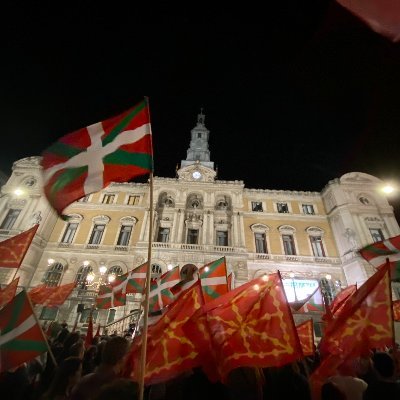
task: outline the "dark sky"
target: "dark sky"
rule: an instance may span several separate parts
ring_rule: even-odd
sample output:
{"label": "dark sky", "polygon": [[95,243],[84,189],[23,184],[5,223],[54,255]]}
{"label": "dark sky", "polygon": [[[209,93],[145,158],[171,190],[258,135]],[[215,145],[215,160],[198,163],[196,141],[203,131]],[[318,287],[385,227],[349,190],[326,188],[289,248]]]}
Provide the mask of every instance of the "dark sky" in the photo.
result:
{"label": "dark sky", "polygon": [[192,12],[172,10],[169,2],[155,10],[143,12],[134,6],[119,6],[117,1],[103,6],[69,4],[65,9],[53,10],[48,6],[12,4],[3,14],[4,35],[0,65],[2,114],[0,125],[3,141],[1,149],[0,169],[9,175],[13,160],[37,154],[62,135],[119,113],[140,101],[144,95],[149,96],[155,156],[155,175],[174,177],[175,165],[184,158],[200,107],[204,108],[207,126],[211,133],[210,142],[211,158],[219,168],[219,179],[244,180],[246,187],[297,190],[321,190],[329,180],[351,171],[360,171],[400,183],[399,144],[400,112],[400,47],[378,34],[333,1],[310,0],[306,1],[282,1],[264,10],[244,10],[211,9],[194,2]]}

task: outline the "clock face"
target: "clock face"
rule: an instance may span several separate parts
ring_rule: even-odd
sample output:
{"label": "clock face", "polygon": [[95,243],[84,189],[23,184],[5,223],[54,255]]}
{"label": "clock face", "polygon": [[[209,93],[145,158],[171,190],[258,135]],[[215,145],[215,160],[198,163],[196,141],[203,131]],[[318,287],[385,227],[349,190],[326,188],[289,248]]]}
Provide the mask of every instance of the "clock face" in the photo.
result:
{"label": "clock face", "polygon": [[201,177],[201,173],[198,171],[194,171],[192,174],[193,178],[196,179],[200,179]]}

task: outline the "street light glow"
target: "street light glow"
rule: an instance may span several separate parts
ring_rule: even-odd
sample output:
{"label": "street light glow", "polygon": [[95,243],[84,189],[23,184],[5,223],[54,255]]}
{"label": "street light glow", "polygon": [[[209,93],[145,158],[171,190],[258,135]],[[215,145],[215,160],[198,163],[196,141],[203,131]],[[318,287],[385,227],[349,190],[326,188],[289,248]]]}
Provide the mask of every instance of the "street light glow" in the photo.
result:
{"label": "street light glow", "polygon": [[393,186],[388,184],[389,185],[384,186],[382,189],[383,192],[387,194],[390,194],[394,192],[394,188]]}
{"label": "street light glow", "polygon": [[15,195],[19,196],[23,194],[23,190],[22,190],[18,188],[18,190],[17,188],[14,192]]}
{"label": "street light glow", "polygon": [[107,267],[105,266],[101,266],[99,269],[101,275],[104,275],[106,273],[107,269]]}

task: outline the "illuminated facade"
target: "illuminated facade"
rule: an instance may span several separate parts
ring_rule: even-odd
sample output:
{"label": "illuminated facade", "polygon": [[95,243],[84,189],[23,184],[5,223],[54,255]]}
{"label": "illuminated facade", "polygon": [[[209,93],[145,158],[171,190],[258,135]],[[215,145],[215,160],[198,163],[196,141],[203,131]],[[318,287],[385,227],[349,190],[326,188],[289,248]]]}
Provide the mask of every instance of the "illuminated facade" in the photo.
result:
{"label": "illuminated facade", "polygon": [[[204,122],[204,115],[200,114],[196,125],[192,130],[189,150],[174,178],[154,177],[154,220],[149,221],[149,185],[141,183],[115,183],[70,205],[65,212],[70,218],[66,221],[59,218],[43,196],[40,157],[28,157],[14,163],[11,177],[3,187],[0,202],[0,241],[13,236],[39,222],[39,229],[20,269],[20,285],[32,287],[44,282],[51,286],[77,281],[81,290],[77,290],[73,298],[60,308],[61,318],[72,324],[75,318],[77,302],[91,304],[97,286],[114,275],[124,273],[144,262],[147,257],[149,226],[153,225],[152,267],[154,274],[165,272],[169,266],[193,264],[199,267],[222,256],[226,257],[229,271],[234,271],[235,287],[261,274],[280,270],[289,300],[301,299],[313,291],[319,281],[332,297],[339,286],[364,282],[374,271],[357,255],[356,250],[372,242],[400,234],[400,230],[391,206],[380,190],[383,184],[381,180],[365,173],[353,172],[329,182],[321,192],[257,189],[246,188],[243,181],[218,181],[208,147],[209,133]],[[137,307],[139,298],[131,295],[125,310],[100,311],[97,321],[103,324]],[[5,284],[11,279],[14,270],[0,269],[0,283]]]}

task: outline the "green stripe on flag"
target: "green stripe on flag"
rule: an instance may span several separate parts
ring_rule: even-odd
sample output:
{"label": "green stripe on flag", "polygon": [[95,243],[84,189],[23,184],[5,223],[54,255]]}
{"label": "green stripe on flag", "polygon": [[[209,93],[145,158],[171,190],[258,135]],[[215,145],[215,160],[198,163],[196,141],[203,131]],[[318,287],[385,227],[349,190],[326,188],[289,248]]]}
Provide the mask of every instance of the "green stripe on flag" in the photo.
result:
{"label": "green stripe on flag", "polygon": [[16,339],[18,340],[13,340],[1,346],[1,350],[18,351],[34,351],[38,352],[47,351],[47,347],[44,341],[24,340],[20,340]]}
{"label": "green stripe on flag", "polygon": [[3,334],[7,333],[15,328],[18,318],[20,315],[25,304],[26,298],[27,295],[25,291],[22,291],[21,293],[14,298],[13,307],[11,317],[4,329],[3,329],[1,333]]}
{"label": "green stripe on flag", "polygon": [[212,287],[208,286],[203,286],[203,289],[206,294],[214,299],[218,298],[220,295],[220,294],[212,289]]}
{"label": "green stripe on flag", "polygon": [[151,170],[152,164],[152,158],[150,154],[144,153],[130,153],[120,149],[117,149],[116,151],[105,156],[103,159],[104,164],[127,165],[134,165],[146,169]]}
{"label": "green stripe on flag", "polygon": [[224,259],[225,258],[221,258],[208,265],[208,271],[205,270],[205,268],[203,269],[201,274],[201,278],[206,278],[214,272],[217,267],[223,263]]}
{"label": "green stripe on flag", "polygon": [[52,145],[46,149],[46,153],[52,154],[50,153],[52,153],[59,156],[63,156],[67,158],[71,158],[76,155],[82,152],[82,151],[86,151],[86,148],[82,149],[79,149],[67,144],[61,142],[57,142]]}
{"label": "green stripe on flag", "polygon": [[51,200],[53,200],[56,195],[60,191],[66,186],[78,178],[82,175],[88,170],[88,166],[81,166],[83,167],[71,168],[65,169],[57,178],[53,185],[51,186],[50,193]]}
{"label": "green stripe on flag", "polygon": [[106,144],[107,144],[113,141],[118,134],[120,134],[136,115],[143,110],[144,107],[146,107],[146,103],[147,102],[143,101],[142,102],[123,118],[102,141],[103,148]]}
{"label": "green stripe on flag", "polygon": [[378,248],[373,245],[370,245],[363,249],[363,252],[369,252],[373,253],[377,255],[390,255],[395,253],[394,251],[387,249],[382,249]]}

